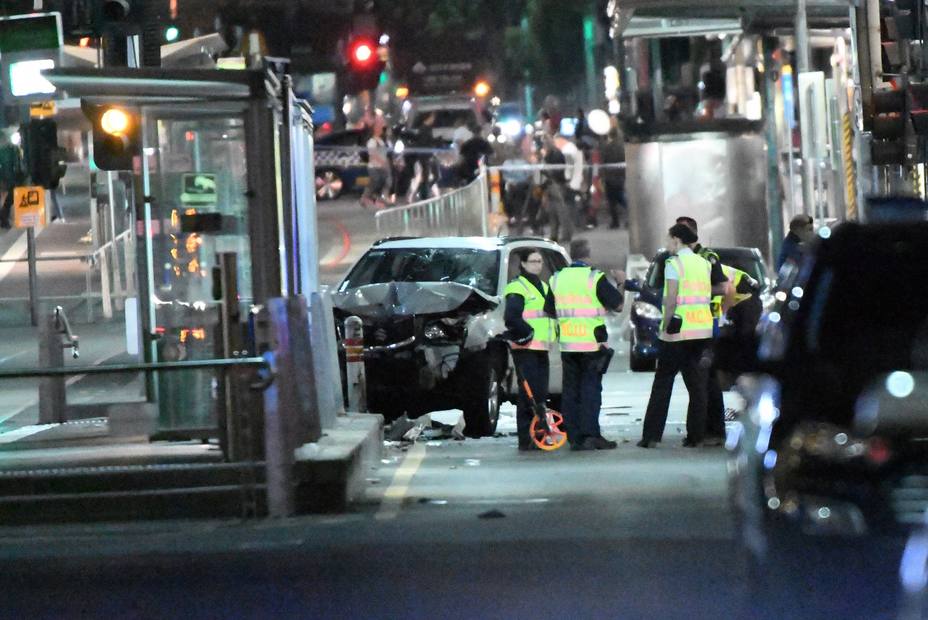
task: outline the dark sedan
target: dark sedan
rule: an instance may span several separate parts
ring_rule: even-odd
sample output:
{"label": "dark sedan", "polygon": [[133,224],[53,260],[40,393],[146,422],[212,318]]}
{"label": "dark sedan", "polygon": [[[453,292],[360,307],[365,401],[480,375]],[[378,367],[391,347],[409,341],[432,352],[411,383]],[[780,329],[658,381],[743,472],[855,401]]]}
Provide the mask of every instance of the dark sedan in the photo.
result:
{"label": "dark sedan", "polygon": [[928,222],[899,224],[844,224],[832,231],[827,229],[801,265],[784,268],[776,294],[776,304],[762,321],[754,373],[744,377],[738,386],[748,406],[729,434],[731,494],[758,617],[896,618],[899,568],[906,529],[921,521],[928,504],[928,434],[924,403],[912,405],[928,367],[928,263],[922,257],[928,242]]}

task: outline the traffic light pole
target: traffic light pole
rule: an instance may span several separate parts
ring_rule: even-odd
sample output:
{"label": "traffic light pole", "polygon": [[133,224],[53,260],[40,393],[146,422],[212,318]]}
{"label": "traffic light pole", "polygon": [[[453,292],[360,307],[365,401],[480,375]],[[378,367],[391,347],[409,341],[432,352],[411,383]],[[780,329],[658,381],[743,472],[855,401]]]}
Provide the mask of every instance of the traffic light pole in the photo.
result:
{"label": "traffic light pole", "polygon": [[30,315],[31,324],[34,328],[39,325],[39,306],[37,276],[37,260],[35,230],[33,226],[27,227],[27,250]]}

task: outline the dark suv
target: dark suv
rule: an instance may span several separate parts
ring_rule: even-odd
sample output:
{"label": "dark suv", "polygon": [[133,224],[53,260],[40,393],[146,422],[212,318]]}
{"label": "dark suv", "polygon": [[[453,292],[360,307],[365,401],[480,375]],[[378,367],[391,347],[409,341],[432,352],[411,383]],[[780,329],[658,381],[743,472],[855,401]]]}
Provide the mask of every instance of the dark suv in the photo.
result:
{"label": "dark suv", "polygon": [[920,520],[928,505],[928,426],[915,415],[881,423],[878,417],[894,415],[884,402],[911,397],[906,387],[928,368],[928,263],[923,256],[928,245],[928,222],[911,223],[845,224],[828,231],[799,266],[785,266],[775,296],[777,302],[761,323],[756,373],[743,377],[738,386],[748,406],[729,434],[731,494],[758,617],[894,618],[900,556],[906,528]]}

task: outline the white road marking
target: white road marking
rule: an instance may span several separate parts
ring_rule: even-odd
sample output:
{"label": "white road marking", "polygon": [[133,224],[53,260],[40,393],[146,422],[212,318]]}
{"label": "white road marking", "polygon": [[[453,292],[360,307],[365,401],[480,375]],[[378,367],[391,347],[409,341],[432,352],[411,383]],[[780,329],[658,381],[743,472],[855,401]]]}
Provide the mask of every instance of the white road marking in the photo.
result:
{"label": "white road marking", "polygon": [[385,491],[380,507],[375,515],[376,520],[387,520],[395,518],[398,514],[401,508],[403,500],[406,496],[412,479],[418,470],[426,454],[425,446],[417,443],[410,449],[402,463],[395,473],[390,485]]}
{"label": "white road marking", "polygon": [[20,235],[8,250],[3,254],[2,258],[4,262],[0,262],[0,280],[6,277],[19,263],[17,262],[12,262],[13,260],[23,258],[27,250],[27,234],[25,230]]}
{"label": "white road marking", "polygon": [[22,427],[6,433],[0,433],[0,444],[11,443],[56,426],[56,424],[44,424],[42,425],[34,425]]}

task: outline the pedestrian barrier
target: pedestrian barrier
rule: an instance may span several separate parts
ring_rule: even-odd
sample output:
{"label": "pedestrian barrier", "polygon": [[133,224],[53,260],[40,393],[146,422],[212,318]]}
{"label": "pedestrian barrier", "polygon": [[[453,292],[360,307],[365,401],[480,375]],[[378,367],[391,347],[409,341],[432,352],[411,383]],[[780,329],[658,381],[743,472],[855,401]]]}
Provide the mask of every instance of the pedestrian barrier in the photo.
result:
{"label": "pedestrian barrier", "polygon": [[489,200],[487,174],[485,170],[470,184],[437,197],[431,198],[408,205],[383,209],[375,214],[377,233],[383,237],[398,236],[487,236],[489,228],[488,224]]}
{"label": "pedestrian barrier", "polygon": [[[39,294],[39,288],[30,275],[29,295],[23,296],[0,296],[1,303],[26,303],[36,316],[39,305],[44,302],[58,303],[69,302],[84,302],[86,309],[86,319],[89,324],[94,321],[94,301],[100,301],[104,318],[112,318],[114,307],[119,308],[127,297],[135,297],[134,252],[135,240],[131,230],[126,230],[90,253],[56,254],[10,258],[0,258],[0,263],[21,263],[25,264],[78,262],[85,265],[85,278],[84,291],[80,293],[45,295]],[[94,285],[95,276],[100,278],[99,290]]]}

